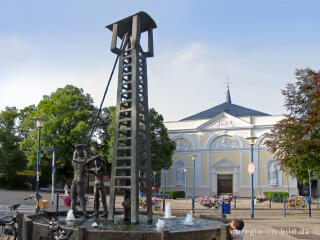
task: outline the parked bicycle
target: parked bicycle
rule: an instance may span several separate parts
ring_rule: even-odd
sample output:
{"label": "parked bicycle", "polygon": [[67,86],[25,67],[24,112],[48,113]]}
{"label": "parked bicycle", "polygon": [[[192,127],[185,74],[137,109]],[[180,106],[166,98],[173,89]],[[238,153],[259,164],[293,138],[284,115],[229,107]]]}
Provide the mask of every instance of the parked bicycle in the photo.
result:
{"label": "parked bicycle", "polygon": [[19,216],[20,214],[18,210],[20,204],[13,204],[8,206],[10,210],[10,214],[2,217],[0,219],[0,240],[16,240],[21,238],[19,236],[18,238],[19,232]]}
{"label": "parked bicycle", "polygon": [[[13,240],[22,239],[19,235],[19,229],[20,225],[19,220],[19,216],[20,214],[18,210],[21,204],[12,204],[8,206],[9,210],[9,211],[8,215],[1,217],[0,218],[0,240]],[[31,200],[34,198],[34,194],[24,198],[25,202],[27,200]],[[40,209],[39,206],[36,206],[35,213],[39,212]],[[40,194],[38,198],[41,198]]]}

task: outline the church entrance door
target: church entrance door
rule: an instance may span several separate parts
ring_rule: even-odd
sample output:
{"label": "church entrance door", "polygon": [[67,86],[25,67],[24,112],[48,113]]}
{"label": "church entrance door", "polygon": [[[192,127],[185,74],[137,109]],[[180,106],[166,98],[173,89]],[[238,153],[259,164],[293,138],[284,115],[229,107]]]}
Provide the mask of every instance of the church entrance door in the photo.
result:
{"label": "church entrance door", "polygon": [[217,190],[218,194],[223,194],[230,193],[232,194],[233,178],[233,174],[218,174],[217,177]]}

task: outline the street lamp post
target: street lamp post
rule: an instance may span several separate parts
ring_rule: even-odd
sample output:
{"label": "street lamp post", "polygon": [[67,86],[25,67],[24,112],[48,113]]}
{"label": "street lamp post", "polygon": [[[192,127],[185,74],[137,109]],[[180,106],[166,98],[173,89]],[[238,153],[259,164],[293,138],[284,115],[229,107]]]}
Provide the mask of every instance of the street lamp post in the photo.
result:
{"label": "street lamp post", "polygon": [[[254,177],[254,173],[250,174],[251,176],[251,218],[254,218],[254,190],[253,185]],[[253,163],[253,147],[255,143],[255,139],[256,141],[257,137],[247,137],[249,138],[245,138],[250,141],[249,142],[251,147],[251,161],[249,162]]]}
{"label": "street lamp post", "polygon": [[193,184],[192,199],[192,213],[195,213],[194,206],[195,202],[194,204],[195,196],[195,183],[196,179],[195,170],[195,164],[197,156],[198,155],[192,155],[193,167]]}
{"label": "street lamp post", "polygon": [[[4,144],[4,142],[0,142],[0,149],[2,149]],[[8,178],[8,173],[7,175],[7,180]],[[1,159],[0,158],[0,160],[1,160]]]}
{"label": "street lamp post", "polygon": [[153,185],[154,185],[155,188],[156,186],[156,171],[153,171],[154,181]]}
{"label": "street lamp post", "polygon": [[39,117],[34,117],[36,118],[32,118],[36,121],[36,123],[38,130],[38,144],[37,155],[36,172],[36,198],[37,203],[36,205],[38,210],[39,205],[39,201],[40,197],[39,192],[39,173],[40,155],[40,150],[41,132],[41,128],[43,127],[43,123],[44,119]]}
{"label": "street lamp post", "polygon": [[165,172],[165,190],[167,190],[167,172]]}
{"label": "street lamp post", "polygon": [[184,168],[185,180],[185,199],[187,202],[187,168]]}
{"label": "street lamp post", "polygon": [[290,197],[290,191],[289,186],[290,188],[289,183],[289,173],[287,173],[287,177],[288,185],[287,183],[288,189],[288,197]]}
{"label": "street lamp post", "polygon": [[311,201],[312,193],[311,178],[311,169],[308,169],[309,183],[309,216],[311,219]]}

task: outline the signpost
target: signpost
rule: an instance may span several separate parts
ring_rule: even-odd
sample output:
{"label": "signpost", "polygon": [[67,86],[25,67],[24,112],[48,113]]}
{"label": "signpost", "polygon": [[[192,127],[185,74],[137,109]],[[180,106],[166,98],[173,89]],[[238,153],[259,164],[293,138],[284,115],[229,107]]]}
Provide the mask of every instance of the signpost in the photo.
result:
{"label": "signpost", "polygon": [[255,164],[253,163],[249,163],[248,166],[248,173],[250,174],[254,174],[254,173],[256,169]]}
{"label": "signpost", "polygon": [[[21,171],[17,171],[16,174],[16,175],[31,176],[36,176],[36,172],[33,170],[25,170]],[[39,175],[40,176],[42,175],[41,172],[40,170]]]}

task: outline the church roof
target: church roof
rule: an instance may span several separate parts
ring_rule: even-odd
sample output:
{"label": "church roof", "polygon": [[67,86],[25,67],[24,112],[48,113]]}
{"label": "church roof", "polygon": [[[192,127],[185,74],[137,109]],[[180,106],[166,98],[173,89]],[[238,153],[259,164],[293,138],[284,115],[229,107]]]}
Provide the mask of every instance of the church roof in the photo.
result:
{"label": "church roof", "polygon": [[231,98],[230,94],[229,87],[228,87],[226,95],[226,102],[201,112],[188,117],[181,120],[179,121],[192,120],[209,119],[214,117],[224,112],[225,112],[236,117],[253,116],[270,116],[270,114],[265,113],[251,109],[234,104],[231,102]]}

